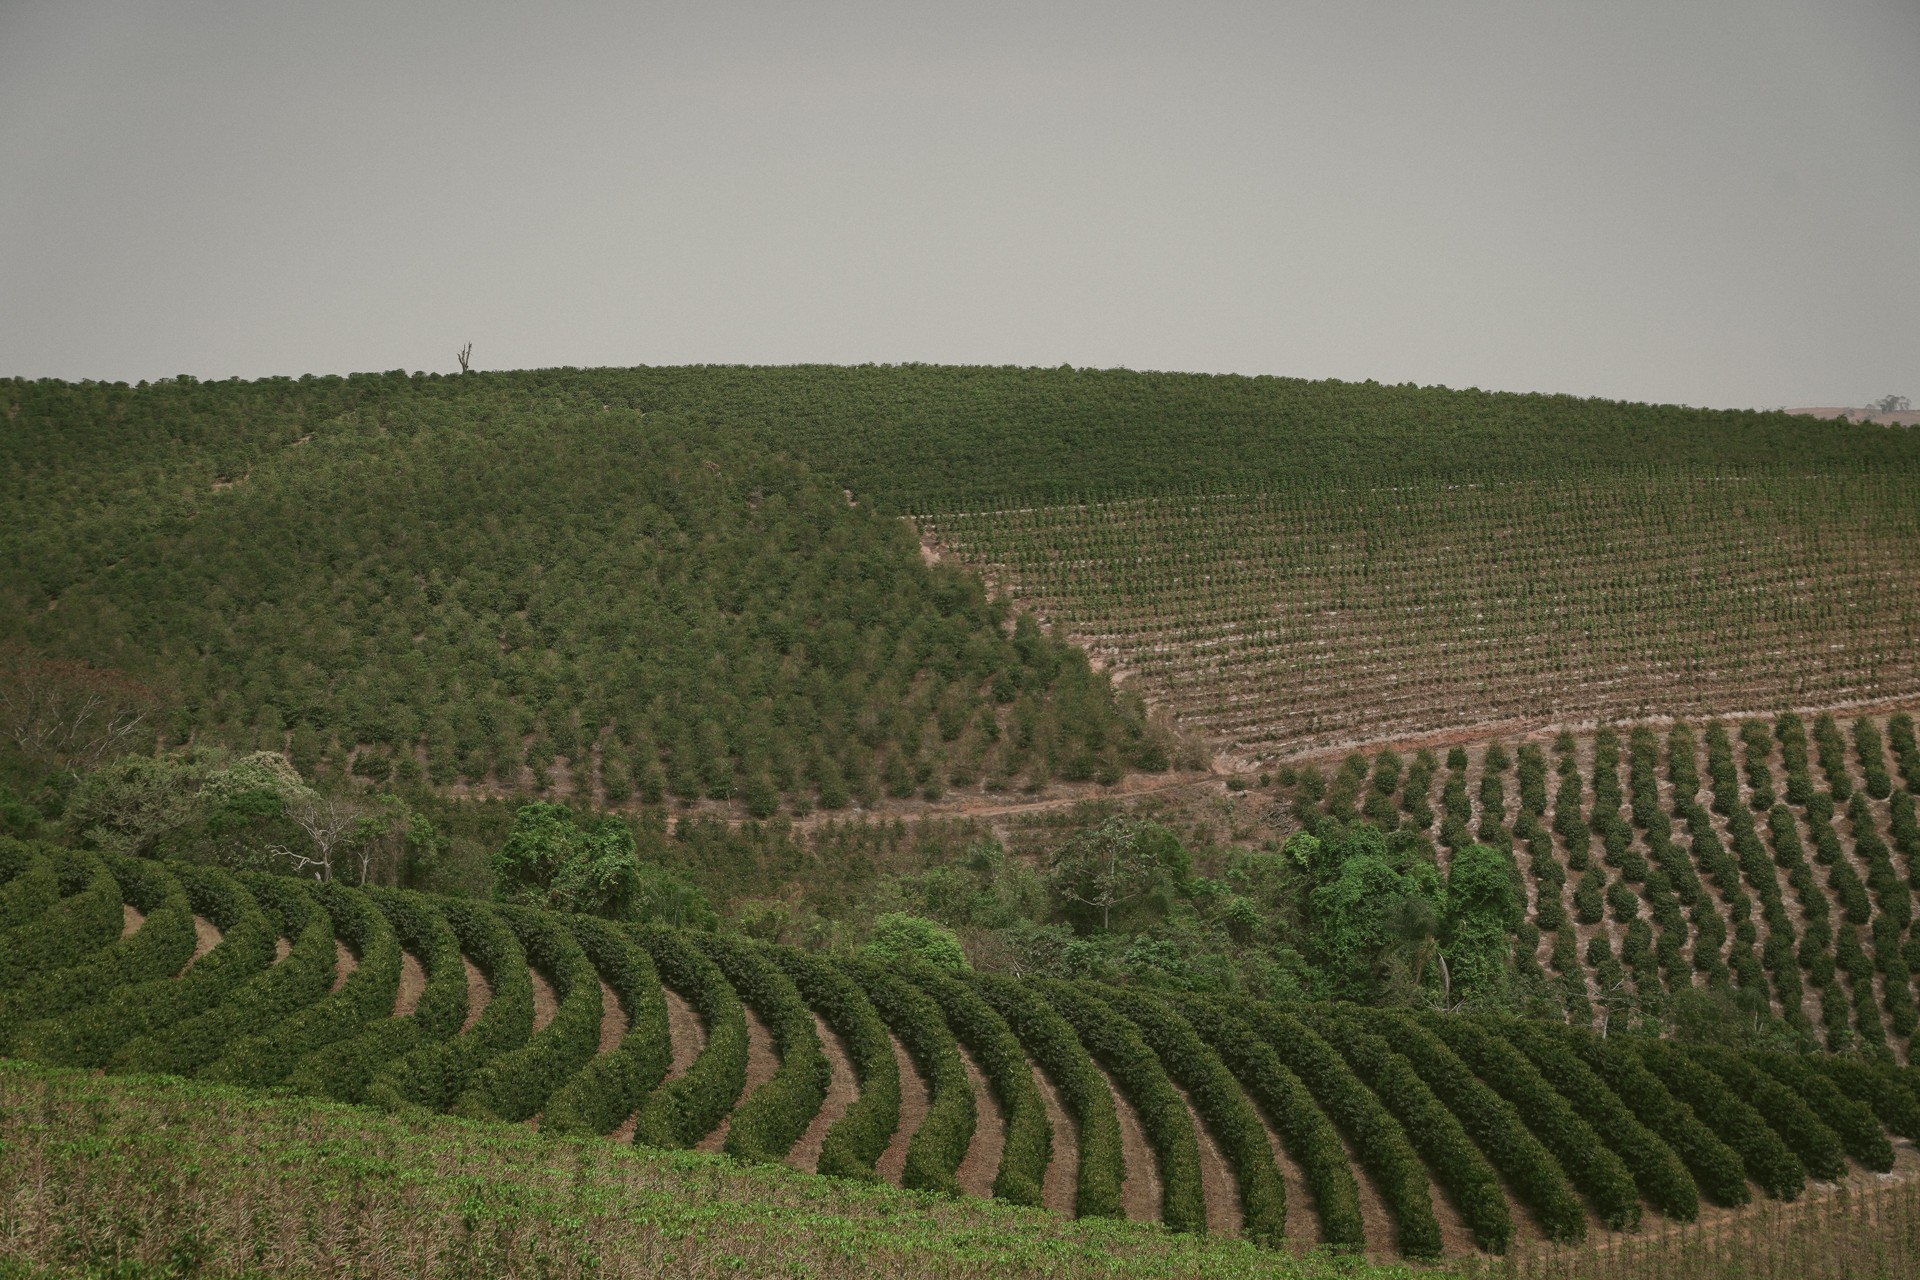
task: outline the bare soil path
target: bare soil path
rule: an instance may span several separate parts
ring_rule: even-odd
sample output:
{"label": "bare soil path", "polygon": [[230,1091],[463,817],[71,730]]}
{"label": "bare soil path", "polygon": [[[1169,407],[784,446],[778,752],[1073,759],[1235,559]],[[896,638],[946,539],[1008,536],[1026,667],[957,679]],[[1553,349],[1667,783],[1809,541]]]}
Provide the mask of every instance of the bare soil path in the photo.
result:
{"label": "bare soil path", "polygon": [[[780,1065],[770,1033],[751,1007],[743,1006],[748,1035],[748,1055],[745,1086],[740,1096],[742,1103],[773,1076]],[[730,1130],[731,1114],[722,1118],[718,1126],[693,1146],[695,1151],[711,1153],[720,1151]]]}
{"label": "bare soil path", "polygon": [[463,955],[462,960],[465,972],[468,995],[468,1010],[461,1029],[463,1034],[475,1024],[492,1000],[492,988],[486,976],[470,959]]}
{"label": "bare soil path", "polygon": [[192,916],[196,940],[194,951],[180,972],[185,973],[201,958],[219,945],[222,936],[220,930],[210,921],[199,915]]}
{"label": "bare soil path", "polygon": [[899,1123],[889,1144],[876,1163],[876,1171],[882,1180],[896,1185],[900,1184],[909,1143],[925,1118],[930,1104],[928,1088],[917,1067],[897,1038],[891,1038],[900,1080],[900,1114]]}
{"label": "bare soil path", "polygon": [[613,989],[601,978],[602,1018],[597,1052],[603,1054],[615,1049],[623,1042],[629,1026],[629,1019]]}
{"label": "bare soil path", "polygon": [[802,1172],[815,1172],[828,1131],[843,1117],[858,1095],[854,1066],[843,1040],[815,1013],[815,1028],[830,1069],[828,1087],[821,1106],[805,1131],[788,1154],[786,1164]]}
{"label": "bare soil path", "polygon": [[144,922],[144,914],[130,904],[123,904],[123,918],[122,937],[130,936],[139,929]]}
{"label": "bare soil path", "polygon": [[1122,1207],[1128,1219],[1136,1221],[1160,1221],[1162,1213],[1162,1188],[1157,1158],[1136,1111],[1102,1066],[1098,1068],[1106,1081],[1114,1102],[1120,1130],[1124,1176],[1122,1187]]}
{"label": "bare soil path", "polygon": [[1174,1088],[1180,1093],[1198,1140],[1199,1163],[1208,1234],[1231,1236],[1240,1234],[1243,1222],[1237,1178],[1210,1131],[1201,1119],[1188,1092],[1175,1083]]}
{"label": "bare soil path", "polygon": [[1317,1211],[1302,1168],[1291,1157],[1263,1109],[1249,1097],[1259,1118],[1283,1185],[1285,1196],[1285,1234],[1288,1247],[1296,1253],[1312,1247],[1321,1240]]}
{"label": "bare soil path", "polygon": [[557,1013],[559,1002],[556,992],[549,979],[538,970],[529,966],[529,972],[533,993],[533,1020],[530,1034],[536,1034],[549,1025]]}
{"label": "bare soil path", "polygon": [[705,1048],[707,1041],[707,1031],[699,1015],[685,999],[669,988],[662,987],[662,992],[667,1009],[671,1055],[669,1067],[665,1079],[672,1080],[684,1075]]}
{"label": "bare soil path", "polygon": [[1035,1083],[1040,1093],[1051,1128],[1051,1157],[1042,1182],[1042,1203],[1047,1209],[1072,1217],[1076,1208],[1079,1159],[1079,1126],[1063,1104],[1053,1083],[1037,1065],[1032,1070]]}
{"label": "bare soil path", "polygon": [[328,993],[339,991],[349,978],[358,968],[359,960],[352,950],[342,941],[336,938],[336,957],[335,974]]}
{"label": "bare soil path", "polygon": [[284,936],[276,938],[274,964],[278,964],[284,961],[292,951],[292,941]]}
{"label": "bare soil path", "polygon": [[414,1013],[426,989],[427,977],[424,967],[418,958],[410,952],[402,951],[401,968],[397,985],[393,1013],[393,1017],[407,1017]]}
{"label": "bare soil path", "polygon": [[973,1091],[977,1119],[966,1157],[956,1171],[956,1180],[963,1192],[984,1198],[991,1198],[1006,1139],[1006,1123],[1004,1114],[977,1062],[964,1044],[959,1051]]}

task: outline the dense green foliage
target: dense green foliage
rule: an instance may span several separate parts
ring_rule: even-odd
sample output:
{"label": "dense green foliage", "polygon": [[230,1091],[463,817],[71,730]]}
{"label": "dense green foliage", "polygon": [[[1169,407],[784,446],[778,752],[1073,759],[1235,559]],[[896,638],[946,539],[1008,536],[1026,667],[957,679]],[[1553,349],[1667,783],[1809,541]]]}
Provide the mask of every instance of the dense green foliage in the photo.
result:
{"label": "dense green foliage", "polygon": [[[0,638],[123,668],[162,692],[170,731],[289,751],[297,766],[364,778],[604,795],[611,801],[736,800],[755,816],[968,786],[1116,776],[1134,760],[1164,760],[1137,703],[1116,699],[1079,653],[1010,618],[967,573],[921,562],[908,529],[870,504],[849,503],[838,482],[705,415],[640,412],[577,387],[375,379],[128,388],[11,384],[0,491],[23,515],[0,532]],[[61,520],[36,518],[49,502],[67,507]]]}

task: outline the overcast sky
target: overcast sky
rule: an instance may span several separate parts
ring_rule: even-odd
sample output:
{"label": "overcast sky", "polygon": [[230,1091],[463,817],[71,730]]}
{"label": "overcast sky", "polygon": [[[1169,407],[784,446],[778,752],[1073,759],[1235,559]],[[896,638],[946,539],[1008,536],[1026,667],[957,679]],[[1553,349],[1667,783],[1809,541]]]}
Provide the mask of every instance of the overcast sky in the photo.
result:
{"label": "overcast sky", "polygon": [[951,3],[428,3],[0,0],[0,374],[119,378],[453,368],[455,347],[471,340],[476,366],[929,361],[1228,371],[1569,392],[1711,405],[1854,404],[1894,391],[1920,398],[1920,0],[1523,0],[1519,2]]}

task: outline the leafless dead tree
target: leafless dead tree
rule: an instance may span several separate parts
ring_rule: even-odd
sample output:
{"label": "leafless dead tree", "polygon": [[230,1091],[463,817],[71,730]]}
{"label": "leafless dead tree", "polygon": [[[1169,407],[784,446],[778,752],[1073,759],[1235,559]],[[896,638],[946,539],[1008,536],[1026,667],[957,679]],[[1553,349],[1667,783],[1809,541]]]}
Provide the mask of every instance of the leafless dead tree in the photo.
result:
{"label": "leafless dead tree", "polygon": [[18,643],[0,646],[0,731],[21,754],[84,772],[136,746],[156,701],[150,691],[124,674],[71,661],[43,658]]}
{"label": "leafless dead tree", "polygon": [[470,372],[470,359],[473,345],[468,341],[457,353],[457,358],[462,374]]}
{"label": "leafless dead tree", "polygon": [[332,796],[308,792],[295,798],[287,807],[288,817],[305,833],[312,845],[312,853],[298,851],[283,845],[270,846],[269,851],[273,856],[289,861],[296,876],[312,870],[321,882],[334,880],[334,863],[354,834],[357,825],[367,812],[366,802],[351,796]]}

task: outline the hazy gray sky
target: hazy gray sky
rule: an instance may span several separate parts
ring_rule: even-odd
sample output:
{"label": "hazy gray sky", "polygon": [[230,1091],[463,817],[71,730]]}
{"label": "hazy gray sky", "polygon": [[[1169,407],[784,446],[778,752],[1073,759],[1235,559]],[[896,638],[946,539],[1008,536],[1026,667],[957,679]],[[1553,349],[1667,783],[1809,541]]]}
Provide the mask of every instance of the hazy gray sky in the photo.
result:
{"label": "hazy gray sky", "polygon": [[1518,2],[854,3],[199,3],[0,0],[0,374],[117,378],[452,368],[455,347],[471,339],[477,367],[701,362],[898,361],[1100,365],[1416,381],[1725,405],[1853,403],[1893,391],[1920,397],[1920,0],[1522,0]]}

